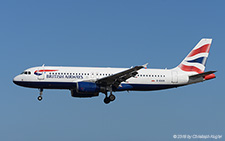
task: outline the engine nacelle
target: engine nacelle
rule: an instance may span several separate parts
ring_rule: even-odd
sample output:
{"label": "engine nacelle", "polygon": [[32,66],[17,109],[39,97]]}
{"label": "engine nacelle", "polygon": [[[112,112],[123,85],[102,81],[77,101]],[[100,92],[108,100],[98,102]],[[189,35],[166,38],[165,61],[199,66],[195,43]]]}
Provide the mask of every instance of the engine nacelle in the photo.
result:
{"label": "engine nacelle", "polygon": [[97,83],[89,82],[78,82],[77,85],[77,92],[82,93],[99,93],[100,91],[100,87],[97,85],[95,84]]}
{"label": "engine nacelle", "polygon": [[90,97],[94,97],[99,95],[99,93],[78,93],[77,90],[71,90],[71,96],[74,97],[86,98]]}
{"label": "engine nacelle", "polygon": [[100,87],[94,83],[90,82],[79,82],[78,81],[76,90],[71,90],[71,95],[74,97],[91,97],[98,96],[100,91]]}

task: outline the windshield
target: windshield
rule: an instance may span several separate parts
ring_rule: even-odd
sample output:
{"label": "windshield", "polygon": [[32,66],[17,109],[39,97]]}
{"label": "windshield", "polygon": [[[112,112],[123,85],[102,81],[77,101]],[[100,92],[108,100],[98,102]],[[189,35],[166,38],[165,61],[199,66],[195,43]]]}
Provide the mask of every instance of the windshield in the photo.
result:
{"label": "windshield", "polygon": [[32,73],[29,71],[25,71],[20,74],[23,74],[30,75]]}

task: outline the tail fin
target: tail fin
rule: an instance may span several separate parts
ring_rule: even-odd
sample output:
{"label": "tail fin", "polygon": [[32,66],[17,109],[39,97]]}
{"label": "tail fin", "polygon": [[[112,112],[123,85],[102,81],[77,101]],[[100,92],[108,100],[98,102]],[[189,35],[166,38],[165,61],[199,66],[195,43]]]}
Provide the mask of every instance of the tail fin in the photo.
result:
{"label": "tail fin", "polygon": [[210,48],[212,41],[212,39],[204,39],[204,38],[199,41],[199,42],[186,57],[179,65],[177,68],[178,68],[184,72],[190,72],[203,73],[205,69],[206,62],[208,57]]}

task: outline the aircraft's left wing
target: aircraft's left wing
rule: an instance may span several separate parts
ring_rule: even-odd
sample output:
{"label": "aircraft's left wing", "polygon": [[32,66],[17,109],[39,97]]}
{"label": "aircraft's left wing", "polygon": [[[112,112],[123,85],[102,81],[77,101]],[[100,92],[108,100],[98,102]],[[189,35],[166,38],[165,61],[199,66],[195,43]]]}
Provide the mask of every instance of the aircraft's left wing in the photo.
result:
{"label": "aircraft's left wing", "polygon": [[107,77],[102,78],[97,80],[96,83],[104,86],[112,86],[116,88],[120,85],[120,83],[125,81],[130,78],[133,77],[139,73],[137,71],[141,69],[146,67],[149,64],[147,64],[140,66],[136,66],[132,68],[126,70],[115,74]]}

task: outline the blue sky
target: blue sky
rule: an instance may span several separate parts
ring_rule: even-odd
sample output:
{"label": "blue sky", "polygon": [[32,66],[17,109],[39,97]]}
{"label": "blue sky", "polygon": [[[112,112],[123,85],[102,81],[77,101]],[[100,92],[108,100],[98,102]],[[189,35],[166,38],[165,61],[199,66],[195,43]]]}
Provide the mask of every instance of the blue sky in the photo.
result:
{"label": "blue sky", "polygon": [[[74,140],[85,141],[90,140],[97,141],[106,139],[110,141],[121,140],[141,141],[158,140],[173,140],[173,134],[186,134],[225,135],[224,88],[224,38],[225,28],[224,7],[225,1],[175,1],[127,1],[123,0],[117,1],[71,1],[30,1],[0,1],[0,43],[1,51],[0,55],[1,65],[1,90],[0,109],[1,113],[0,122],[0,140],[9,141],[21,140],[26,141],[53,140],[58,141],[65,140],[70,141]],[[71,97],[69,90],[44,90],[43,101],[37,102],[38,90],[19,87],[12,83],[13,77],[29,67],[43,65],[78,66],[127,67],[149,63],[149,68],[173,68],[178,64],[202,37],[213,38],[210,54],[206,70],[217,70],[217,78],[206,82],[174,89],[149,92],[122,92],[114,93],[117,97],[116,101],[108,105],[103,104],[104,95],[89,99],[79,99]]]}

